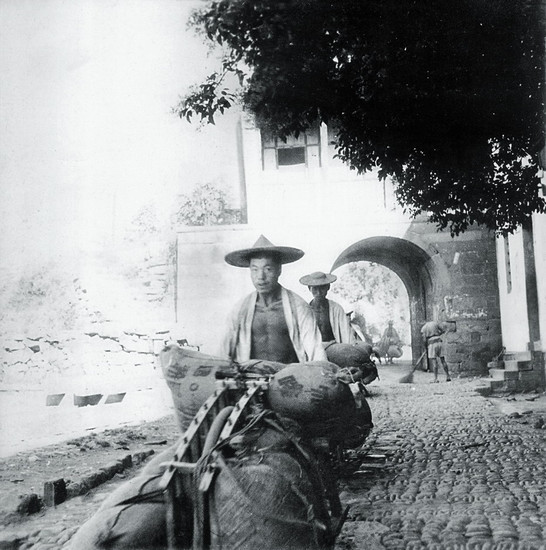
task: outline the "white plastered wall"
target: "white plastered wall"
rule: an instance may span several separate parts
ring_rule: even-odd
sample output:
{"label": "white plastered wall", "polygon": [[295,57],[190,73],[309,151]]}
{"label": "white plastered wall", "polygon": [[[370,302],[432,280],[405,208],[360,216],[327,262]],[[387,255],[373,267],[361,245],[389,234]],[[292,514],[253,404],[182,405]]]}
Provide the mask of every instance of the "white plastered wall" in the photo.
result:
{"label": "white plastered wall", "polygon": [[536,270],[539,311],[540,329],[541,349],[546,352],[546,214],[535,214],[533,217],[533,234]]}
{"label": "white plastered wall", "polygon": [[[521,228],[513,234],[504,238],[499,236],[496,243],[497,251],[497,262],[503,345],[507,351],[526,351],[529,340],[529,329],[527,313],[527,305],[522,234]],[[509,246],[511,289],[508,291],[506,251],[504,239],[508,239]]]}

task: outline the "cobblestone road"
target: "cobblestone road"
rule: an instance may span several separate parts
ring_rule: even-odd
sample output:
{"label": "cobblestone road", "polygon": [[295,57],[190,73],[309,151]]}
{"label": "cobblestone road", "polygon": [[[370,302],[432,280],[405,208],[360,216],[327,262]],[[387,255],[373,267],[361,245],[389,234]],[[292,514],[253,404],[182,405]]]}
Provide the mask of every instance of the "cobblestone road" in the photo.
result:
{"label": "cobblestone road", "polygon": [[517,418],[504,415],[489,401],[475,393],[476,383],[456,380],[451,383],[377,386],[370,401],[376,427],[367,445],[373,453],[388,455],[383,466],[355,477],[346,483],[341,499],[351,505],[351,512],[337,545],[339,549],[378,549],[421,548],[434,549],[467,548],[531,549],[546,548],[546,430],[540,428],[541,414],[523,415]]}
{"label": "cobblestone road", "polygon": [[[376,426],[366,446],[371,456],[362,470],[343,483],[342,500],[351,506],[350,514],[336,545],[336,550],[489,548],[508,549],[546,549],[546,430],[536,427],[540,412],[513,418],[503,414],[487,400],[475,393],[476,382],[456,380],[450,383],[429,384],[429,375],[421,374],[417,384],[397,384],[384,381],[372,386],[373,395],[370,400]],[[62,549],[81,523],[94,512],[106,495],[123,480],[118,479],[83,497],[75,498],[20,525],[21,542],[10,547],[33,550]]]}

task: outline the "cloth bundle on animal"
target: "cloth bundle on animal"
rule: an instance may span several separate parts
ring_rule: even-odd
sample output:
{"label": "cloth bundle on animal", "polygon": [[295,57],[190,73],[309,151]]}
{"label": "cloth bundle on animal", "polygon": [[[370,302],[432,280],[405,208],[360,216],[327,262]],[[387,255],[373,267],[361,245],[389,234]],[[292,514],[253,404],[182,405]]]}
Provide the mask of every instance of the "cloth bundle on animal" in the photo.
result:
{"label": "cloth bundle on animal", "polygon": [[296,420],[305,430],[309,437],[326,437],[336,441],[354,437],[349,434],[351,426],[364,440],[371,427],[371,412],[358,409],[351,391],[338,366],[327,362],[315,362],[287,364],[268,361],[252,360],[238,365],[227,359],[207,355],[200,352],[172,345],[160,354],[160,361],[165,379],[171,391],[179,426],[182,433],[186,430],[195,414],[216,388],[216,378],[228,374],[234,374],[236,369],[257,374],[275,374],[271,381],[267,396],[271,409],[279,414]]}
{"label": "cloth bundle on animal", "polygon": [[387,350],[387,351],[386,355],[393,358],[398,358],[402,356],[403,352],[400,346],[394,345],[390,345]]}
{"label": "cloth bundle on animal", "polygon": [[342,344],[334,343],[327,346],[325,350],[329,361],[335,364],[341,368],[350,370],[355,369],[360,370],[359,377],[364,384],[368,384],[378,377],[377,368],[371,359],[371,348],[366,344]]}
{"label": "cloth bundle on animal", "polygon": [[272,410],[281,415],[295,420],[301,425],[304,435],[309,438],[324,437],[333,442],[351,441],[350,447],[355,447],[363,443],[373,425],[371,412],[364,398],[362,407],[358,407],[348,384],[343,381],[339,367],[329,362],[310,362],[312,363],[290,365],[278,372],[271,381],[267,394],[268,400]]}
{"label": "cloth bundle on animal", "polygon": [[119,550],[144,548],[154,550],[163,550],[167,548],[166,525],[166,507],[163,494],[159,484],[163,470],[159,465],[174,458],[175,446],[153,458],[138,476],[124,483],[108,496],[99,509],[78,531],[70,541],[69,550],[97,550],[104,549]]}
{"label": "cloth bundle on animal", "polygon": [[[227,359],[207,355],[190,349],[170,346],[159,355],[165,379],[171,391],[179,427],[182,433],[187,429],[198,410],[216,388],[216,378],[225,375],[234,374],[235,370],[265,375],[273,375],[267,395],[271,409],[281,415],[296,420],[307,437],[324,437],[347,448],[356,448],[364,442],[373,426],[371,409],[362,395],[358,407],[356,403],[343,370],[333,363],[323,362],[296,363],[288,365],[270,361],[252,360],[238,365]],[[330,347],[337,361],[344,365],[349,363],[358,365],[361,370],[361,379],[366,385],[377,377],[377,370],[365,348],[343,344],[335,344]]]}
{"label": "cloth bundle on animal", "polygon": [[199,409],[216,388],[216,378],[225,375],[233,374],[237,371],[248,372],[256,374],[274,374],[287,365],[270,361],[252,360],[239,365],[235,364],[231,360],[209,355],[193,350],[173,345],[164,349],[160,354],[160,362],[164,378],[171,392],[179,427],[182,433],[186,430]]}
{"label": "cloth bundle on animal", "polygon": [[267,395],[270,406],[275,412],[303,423],[335,417],[350,415],[353,409],[354,401],[351,391],[347,384],[341,382],[338,376],[339,368],[334,364],[323,361],[300,364],[293,364],[287,366],[274,376],[270,383]]}

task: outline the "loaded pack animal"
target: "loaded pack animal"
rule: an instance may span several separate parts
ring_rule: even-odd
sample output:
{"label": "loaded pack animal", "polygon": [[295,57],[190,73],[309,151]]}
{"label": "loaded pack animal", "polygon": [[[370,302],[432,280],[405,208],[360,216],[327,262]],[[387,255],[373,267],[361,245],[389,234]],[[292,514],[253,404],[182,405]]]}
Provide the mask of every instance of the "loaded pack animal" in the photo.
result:
{"label": "loaded pack animal", "polygon": [[171,391],[181,436],[177,444],[152,460],[138,475],[115,490],[90,520],[82,526],[71,542],[72,550],[121,549],[256,549],[269,550],[332,549],[346,514],[340,503],[336,480],[326,454],[333,447],[356,447],[362,444],[372,427],[371,410],[355,400],[343,370],[332,362],[321,361],[288,365],[267,361],[250,361],[240,364],[172,344],[160,353],[162,373]]}

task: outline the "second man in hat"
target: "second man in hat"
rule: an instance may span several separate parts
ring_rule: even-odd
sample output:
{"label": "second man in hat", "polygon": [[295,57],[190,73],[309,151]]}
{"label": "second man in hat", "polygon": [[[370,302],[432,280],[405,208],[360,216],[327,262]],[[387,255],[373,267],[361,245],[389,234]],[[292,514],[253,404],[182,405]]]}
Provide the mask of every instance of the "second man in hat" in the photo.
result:
{"label": "second man in hat", "polygon": [[336,302],[326,298],[328,292],[331,284],[337,280],[336,275],[320,272],[314,272],[303,277],[298,281],[302,284],[308,286],[313,298],[310,305],[315,315],[322,337],[322,342],[332,342],[352,344],[356,341],[355,333],[345,312],[341,306]]}

